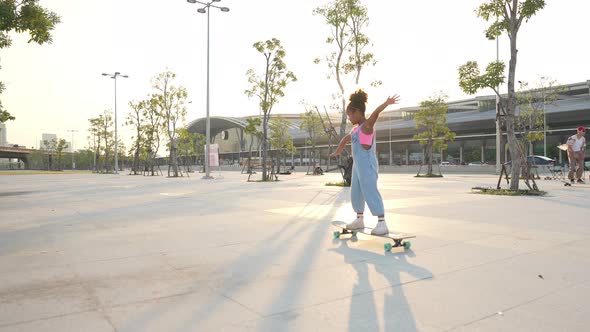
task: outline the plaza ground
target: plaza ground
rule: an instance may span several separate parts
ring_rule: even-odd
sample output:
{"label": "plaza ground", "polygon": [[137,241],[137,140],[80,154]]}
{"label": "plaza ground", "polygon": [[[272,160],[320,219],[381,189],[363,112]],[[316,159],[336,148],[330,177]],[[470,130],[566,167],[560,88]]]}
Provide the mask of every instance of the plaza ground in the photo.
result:
{"label": "plaza ground", "polygon": [[590,296],[590,185],[569,187],[556,180],[539,180],[539,187],[549,193],[544,197],[513,197],[480,195],[469,192],[474,186],[495,186],[497,176],[480,174],[451,174],[439,179],[417,179],[411,174],[380,173],[379,186],[385,201],[387,221],[391,229],[417,234],[409,251],[383,252],[384,239],[360,235],[356,241],[347,237],[333,240],[331,220],[350,220],[354,217],[349,200],[349,188],[329,187],[323,184],[342,180],[338,173],[312,177],[300,172],[282,177],[275,183],[246,182],[247,176],[237,171],[213,172],[214,180],[202,180],[196,172],[185,178],[82,174],[0,176],[0,331],[408,331],[587,331],[590,314],[587,300]]}

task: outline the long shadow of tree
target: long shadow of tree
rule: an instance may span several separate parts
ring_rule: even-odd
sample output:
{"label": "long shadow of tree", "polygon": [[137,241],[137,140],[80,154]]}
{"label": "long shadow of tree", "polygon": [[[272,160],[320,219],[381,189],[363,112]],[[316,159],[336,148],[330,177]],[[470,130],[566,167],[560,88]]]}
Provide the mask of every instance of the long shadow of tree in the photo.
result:
{"label": "long shadow of tree", "polygon": [[[428,270],[410,263],[406,260],[406,256],[415,256],[411,249],[401,253],[394,253],[388,252],[385,256],[367,251],[350,247],[347,243],[355,238],[349,238],[347,239],[335,239],[334,242],[339,242],[340,246],[332,250],[343,255],[345,262],[350,264],[357,272],[358,282],[353,286],[350,306],[349,323],[349,331],[370,330],[399,331],[417,331],[416,323],[405,294],[402,285],[401,274],[405,272],[418,280],[433,279],[432,273]],[[385,294],[383,310],[384,328],[380,330],[375,299],[375,292],[389,288],[392,294]],[[388,286],[380,289],[375,289],[371,287],[369,280],[370,266],[373,265],[376,271],[385,277],[388,281]],[[367,259],[358,262],[359,253]],[[384,262],[385,258],[390,258],[392,263]]]}

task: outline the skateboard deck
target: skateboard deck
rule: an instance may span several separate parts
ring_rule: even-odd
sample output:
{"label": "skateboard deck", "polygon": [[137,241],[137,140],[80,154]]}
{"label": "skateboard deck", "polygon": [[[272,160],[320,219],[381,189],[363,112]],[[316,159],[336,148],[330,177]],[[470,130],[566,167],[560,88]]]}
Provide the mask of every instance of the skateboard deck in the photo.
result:
{"label": "skateboard deck", "polygon": [[404,241],[410,238],[414,238],[417,236],[406,233],[396,232],[391,232],[387,234],[379,235],[375,235],[371,234],[372,228],[366,227],[362,229],[352,230],[348,230],[346,227],[347,222],[339,221],[333,221],[331,224],[342,229],[341,231],[335,231],[333,234],[334,238],[340,238],[341,235],[346,234],[350,234],[354,237],[358,233],[384,238],[390,239],[394,241],[394,244],[388,243],[384,244],[384,249],[387,251],[391,251],[392,248],[399,247],[404,247],[404,249],[409,249],[411,246],[411,241]]}
{"label": "skateboard deck", "polygon": [[562,144],[557,146],[560,150],[567,151],[568,149],[568,144]]}
{"label": "skateboard deck", "polygon": [[575,182],[573,183],[569,180],[561,180],[564,184],[564,186],[573,186],[584,185],[587,183],[579,183]]}

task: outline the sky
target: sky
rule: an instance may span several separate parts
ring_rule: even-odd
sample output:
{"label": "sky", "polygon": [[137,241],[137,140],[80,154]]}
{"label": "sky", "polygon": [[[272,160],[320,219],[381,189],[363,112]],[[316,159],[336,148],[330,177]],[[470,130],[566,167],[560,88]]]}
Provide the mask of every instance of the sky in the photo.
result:
{"label": "sky", "polygon": [[[70,142],[73,136],[75,150],[89,146],[88,132],[89,120],[114,107],[115,92],[113,80],[100,74],[119,72],[130,77],[117,79],[117,112],[119,137],[129,148],[133,129],[123,124],[130,109],[127,103],[144,99],[152,92],[151,79],[167,69],[177,74],[176,83],[189,90],[187,122],[206,116],[207,30],[207,15],[198,13],[199,5],[182,0],[40,0],[40,4],[60,15],[62,21],[53,32],[53,43],[41,45],[27,43],[28,35],[12,33],[13,45],[0,51],[0,80],[6,83],[6,89],[0,97],[4,106],[17,120],[6,122],[8,142],[37,148],[42,133],[54,133]],[[360,87],[369,92],[368,109],[374,109],[390,95],[399,94],[402,101],[389,109],[414,106],[441,90],[453,101],[471,98],[459,89],[457,68],[468,61],[477,61],[482,69],[496,58],[496,42],[487,40],[484,34],[487,23],[475,15],[475,9],[485,0],[435,0],[405,1],[362,0],[367,7],[370,22],[365,32],[373,43],[371,50],[378,62],[376,66],[363,69],[358,87],[351,79],[345,82],[347,95]],[[262,74],[265,58],[252,47],[255,42],[278,38],[286,51],[285,64],[299,79],[286,87],[285,95],[273,109],[273,113],[304,113],[303,101],[321,108],[333,103],[332,95],[339,91],[336,81],[325,76],[330,72],[325,63],[314,64],[314,58],[323,58],[335,49],[325,42],[331,31],[321,16],[312,15],[314,9],[329,2],[324,0],[279,1],[275,0],[240,1],[222,0],[218,5],[229,7],[229,12],[214,10],[210,12],[210,116],[246,116],[259,114],[259,102],[243,93],[249,87],[246,74],[248,68]],[[587,41],[590,30],[587,23],[590,0],[546,0],[546,7],[522,26],[518,36],[517,80],[536,82],[543,75],[563,84],[590,81],[590,45]],[[499,50],[500,60],[509,62],[509,38],[501,36]],[[384,83],[373,89],[368,83],[377,79]],[[492,91],[481,91],[477,95],[491,95]]]}

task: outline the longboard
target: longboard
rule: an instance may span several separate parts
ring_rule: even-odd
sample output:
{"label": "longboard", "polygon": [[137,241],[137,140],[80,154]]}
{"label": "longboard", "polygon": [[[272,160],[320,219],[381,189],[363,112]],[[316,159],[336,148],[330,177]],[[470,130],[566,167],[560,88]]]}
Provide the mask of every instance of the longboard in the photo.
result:
{"label": "longboard", "polygon": [[405,241],[405,239],[414,238],[417,236],[406,233],[396,232],[391,232],[387,234],[381,235],[375,235],[371,234],[372,228],[366,227],[362,229],[352,230],[348,230],[346,227],[347,222],[339,221],[333,221],[331,224],[342,229],[341,231],[335,231],[333,235],[335,239],[340,238],[341,235],[346,234],[350,234],[355,237],[358,232],[367,235],[385,238],[393,240],[395,244],[388,243],[384,244],[384,249],[389,252],[393,248],[400,247],[404,247],[404,249],[408,249],[412,246],[410,241]]}
{"label": "longboard", "polygon": [[569,150],[568,149],[568,144],[562,144],[557,146],[560,150],[565,151]]}
{"label": "longboard", "polygon": [[562,180],[562,181],[564,184],[564,186],[572,186],[585,185],[585,183],[579,183],[575,182],[573,183],[570,181]]}

